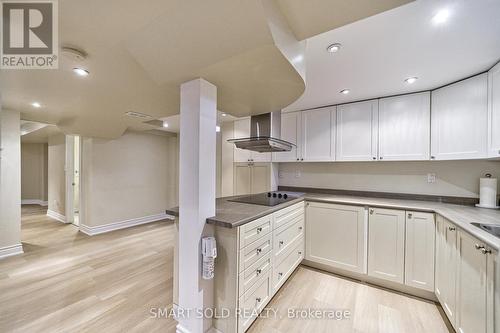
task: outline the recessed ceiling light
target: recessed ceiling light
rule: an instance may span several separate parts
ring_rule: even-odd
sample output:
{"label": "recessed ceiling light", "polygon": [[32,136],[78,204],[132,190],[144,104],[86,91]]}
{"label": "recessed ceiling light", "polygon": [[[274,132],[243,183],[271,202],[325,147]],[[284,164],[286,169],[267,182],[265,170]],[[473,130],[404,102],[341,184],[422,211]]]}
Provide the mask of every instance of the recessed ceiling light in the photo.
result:
{"label": "recessed ceiling light", "polygon": [[216,132],[220,132],[221,129],[220,126],[217,125],[216,128]]}
{"label": "recessed ceiling light", "polygon": [[163,128],[168,128],[169,125],[168,124],[166,121],[163,121]]}
{"label": "recessed ceiling light", "polygon": [[225,113],[220,114],[224,117],[228,115]]}
{"label": "recessed ceiling light", "polygon": [[335,53],[335,52],[339,51],[342,45],[339,43],[336,43],[332,44],[327,47],[327,51],[331,53]]}
{"label": "recessed ceiling light", "polygon": [[350,93],[350,90],[348,89],[343,89],[345,90],[341,90],[340,93],[346,95]]}
{"label": "recessed ceiling light", "polygon": [[434,24],[438,25],[443,23],[447,21],[449,17],[450,14],[449,10],[445,9],[441,9],[443,10],[440,10],[433,16],[432,21]]}
{"label": "recessed ceiling light", "polygon": [[89,71],[85,69],[81,68],[73,68],[73,72],[80,76],[87,76],[89,75]]}
{"label": "recessed ceiling light", "polygon": [[31,105],[36,108],[40,108],[41,106],[42,105],[38,102],[33,102]]}
{"label": "recessed ceiling light", "polygon": [[408,84],[412,84],[415,83],[418,79],[418,77],[410,77],[406,79],[405,78],[405,82]]}

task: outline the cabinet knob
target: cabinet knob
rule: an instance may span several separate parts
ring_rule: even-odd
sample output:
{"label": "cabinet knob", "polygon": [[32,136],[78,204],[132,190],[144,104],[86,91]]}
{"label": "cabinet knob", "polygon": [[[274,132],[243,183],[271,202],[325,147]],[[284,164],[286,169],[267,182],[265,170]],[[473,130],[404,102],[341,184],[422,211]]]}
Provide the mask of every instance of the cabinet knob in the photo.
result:
{"label": "cabinet knob", "polygon": [[298,254],[301,255],[302,255],[302,251],[299,251]]}
{"label": "cabinet knob", "polygon": [[473,245],[475,246],[475,249],[479,250],[484,249],[484,247],[478,244]]}
{"label": "cabinet knob", "polygon": [[284,243],[284,241],[279,241],[279,245],[283,245]]}
{"label": "cabinet knob", "polygon": [[380,156],[379,159],[382,160],[383,160],[383,156]]}
{"label": "cabinet knob", "polygon": [[301,158],[301,162],[302,161],[305,159]]}
{"label": "cabinet knob", "polygon": [[301,226],[297,229],[302,230],[304,228]]}
{"label": "cabinet knob", "polygon": [[295,160],[299,161],[301,159],[298,158]]}
{"label": "cabinet knob", "polygon": [[261,302],[261,298],[259,296],[257,299],[256,297],[256,302],[260,303]]}
{"label": "cabinet knob", "polygon": [[374,213],[374,209],[370,209],[369,211],[370,215],[373,215]]}
{"label": "cabinet knob", "polygon": [[261,248],[257,248],[256,250],[257,254],[259,254],[263,251],[262,250]]}
{"label": "cabinet knob", "polygon": [[261,274],[262,270],[261,269],[257,269],[256,271],[257,275]]}
{"label": "cabinet knob", "polygon": [[457,229],[454,227],[448,227],[449,231],[454,231]]}
{"label": "cabinet knob", "polygon": [[258,227],[257,229],[257,233],[263,232],[261,231],[263,230],[262,227]]}
{"label": "cabinet knob", "polygon": [[374,160],[378,159],[376,157],[372,157],[373,161]]}
{"label": "cabinet knob", "polygon": [[483,247],[481,250],[482,253],[485,254],[491,254],[491,250],[487,249]]}
{"label": "cabinet knob", "polygon": [[280,272],[278,273],[279,277],[283,276],[283,274],[284,273]]}
{"label": "cabinet knob", "polygon": [[435,159],[435,156],[432,156],[429,158],[434,159]]}
{"label": "cabinet knob", "polygon": [[411,219],[413,215],[411,214],[413,213],[408,213],[408,218]]}

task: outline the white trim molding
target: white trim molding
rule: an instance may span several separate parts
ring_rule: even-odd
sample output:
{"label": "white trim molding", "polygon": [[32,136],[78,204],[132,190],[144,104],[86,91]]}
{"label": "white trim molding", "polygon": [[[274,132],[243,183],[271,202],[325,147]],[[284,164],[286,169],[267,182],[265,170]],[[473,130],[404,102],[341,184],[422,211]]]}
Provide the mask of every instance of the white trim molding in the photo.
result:
{"label": "white trim molding", "polygon": [[46,216],[47,214],[47,216],[52,218],[58,221],[63,223],[67,223],[67,221],[66,216],[63,215],[59,213],[49,209],[48,208]]}
{"label": "white trim molding", "polygon": [[96,235],[113,231],[127,228],[148,223],[159,221],[167,219],[172,220],[176,219],[174,216],[163,213],[158,214],[126,220],[98,226],[88,226],[80,223],[80,231],[90,236]]}
{"label": "white trim molding", "polygon": [[48,206],[48,201],[44,201],[39,199],[22,199],[21,202],[22,205],[33,205]]}
{"label": "white trim molding", "polygon": [[0,248],[0,259],[3,258],[16,255],[22,254],[24,253],[23,248],[21,243],[14,245]]}

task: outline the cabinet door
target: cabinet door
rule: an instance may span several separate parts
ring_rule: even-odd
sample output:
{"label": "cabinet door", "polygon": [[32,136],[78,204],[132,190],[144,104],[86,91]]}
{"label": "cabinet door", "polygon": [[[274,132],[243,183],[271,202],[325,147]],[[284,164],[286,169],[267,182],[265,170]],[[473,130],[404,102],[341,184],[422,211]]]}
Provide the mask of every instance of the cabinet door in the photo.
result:
{"label": "cabinet door", "polygon": [[492,278],[487,275],[488,269],[494,269],[493,265],[488,268],[488,260],[491,255],[483,252],[481,247],[484,246],[481,242],[461,230],[458,234],[458,250],[459,254],[457,282],[457,324],[458,332],[465,333],[482,333],[493,332],[493,318],[489,318],[489,314],[492,309],[493,305],[492,301],[493,295],[489,293],[488,280]]}
{"label": "cabinet door", "polygon": [[368,275],[386,280],[400,283],[404,283],[404,254],[405,250],[404,246],[405,234],[405,211],[373,208],[370,208],[368,234]]}
{"label": "cabinet door", "polygon": [[334,107],[329,107],[320,109],[305,111],[302,112],[302,157],[305,161],[330,161],[334,160],[334,135],[336,108]]}
{"label": "cabinet door", "polygon": [[254,164],[250,167],[251,173],[251,193],[254,194],[258,193],[267,192],[271,190],[270,181],[271,176],[270,169],[270,163],[260,163],[258,164]]}
{"label": "cabinet door", "polygon": [[414,212],[407,212],[406,219],[406,233],[405,272],[405,284],[414,287],[434,292],[434,269],[435,247],[435,235],[436,231],[434,218],[434,214],[430,213]]}
{"label": "cabinet door", "polygon": [[251,186],[251,174],[252,170],[250,165],[247,163],[235,163],[234,168],[234,195],[242,195],[251,194],[252,189]]}
{"label": "cabinet door", "polygon": [[[245,118],[247,119],[242,119],[234,121],[234,138],[248,138],[250,135],[250,118]],[[250,162],[251,156],[251,151],[249,150],[236,148],[234,145],[234,162]]]}
{"label": "cabinet door", "polygon": [[290,152],[280,152],[274,153],[272,158],[274,162],[295,162],[300,160],[301,128],[300,122],[301,122],[301,112],[292,112],[290,113],[282,113],[281,120],[281,139],[289,142],[295,145]]}
{"label": "cabinet door", "polygon": [[337,124],[336,147],[336,160],[341,161],[361,161],[376,160],[378,155],[377,150],[378,126],[378,100],[349,104],[337,106]]}
{"label": "cabinet door", "polygon": [[432,92],[431,137],[431,158],[438,160],[469,159],[482,158],[487,157],[487,74],[482,74],[439,89]]}
{"label": "cabinet door", "polygon": [[441,216],[438,216],[437,221],[436,263],[435,284],[435,289],[436,295],[454,328],[456,324],[456,285],[457,263],[457,234],[456,227]]}
{"label": "cabinet door", "polygon": [[430,92],[380,99],[379,104],[379,160],[428,160],[430,157]]}
{"label": "cabinet door", "polygon": [[362,207],[310,202],[306,204],[306,259],[315,262],[337,268],[360,273],[366,273],[366,263],[367,225],[365,217],[365,209]]}
{"label": "cabinet door", "polygon": [[272,158],[272,153],[262,153],[251,151],[250,158],[252,162],[271,162]]}
{"label": "cabinet door", "polygon": [[489,93],[488,112],[488,137],[489,157],[500,157],[500,64],[497,64],[494,68],[489,71],[488,76],[489,79],[488,84]]}

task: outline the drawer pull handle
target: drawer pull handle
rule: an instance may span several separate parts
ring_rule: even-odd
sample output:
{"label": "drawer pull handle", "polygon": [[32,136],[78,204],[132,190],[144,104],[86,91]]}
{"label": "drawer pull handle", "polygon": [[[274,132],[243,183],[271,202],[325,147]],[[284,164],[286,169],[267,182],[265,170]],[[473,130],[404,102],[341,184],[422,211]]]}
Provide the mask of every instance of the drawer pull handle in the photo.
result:
{"label": "drawer pull handle", "polygon": [[263,232],[261,231],[263,230],[262,227],[258,227],[257,229],[257,233]]}
{"label": "drawer pull handle", "polygon": [[484,249],[484,247],[478,244],[475,244],[475,249],[479,250]]}
{"label": "drawer pull handle", "polygon": [[279,241],[279,244],[280,246],[284,244],[284,241]]}
{"label": "drawer pull handle", "polygon": [[481,250],[482,253],[485,254],[491,254],[491,250],[488,249],[487,251],[487,249],[483,247]]}
{"label": "drawer pull handle", "polygon": [[409,220],[410,219],[413,217],[412,213],[409,213],[408,216]]}
{"label": "drawer pull handle", "polygon": [[261,274],[262,272],[262,270],[261,269],[257,269],[256,271],[257,275]]}
{"label": "drawer pull handle", "polygon": [[259,254],[263,251],[262,250],[261,248],[257,248],[256,250],[257,254]]}
{"label": "drawer pull handle", "polygon": [[259,303],[261,302],[261,298],[259,296],[257,299],[256,297],[256,302]]}
{"label": "drawer pull handle", "polygon": [[454,227],[448,227],[449,231],[454,231],[457,229]]}

